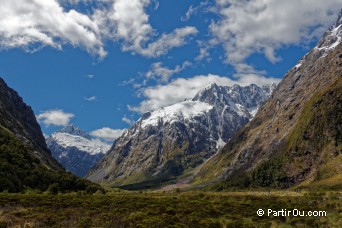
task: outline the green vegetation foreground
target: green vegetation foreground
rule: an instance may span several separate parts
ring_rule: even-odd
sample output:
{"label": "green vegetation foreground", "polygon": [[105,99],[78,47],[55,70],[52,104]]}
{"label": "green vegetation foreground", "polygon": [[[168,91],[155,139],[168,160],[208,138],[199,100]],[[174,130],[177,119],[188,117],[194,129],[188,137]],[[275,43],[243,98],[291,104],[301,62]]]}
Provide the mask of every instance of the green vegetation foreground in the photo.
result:
{"label": "green vegetation foreground", "polygon": [[[0,227],[280,227],[290,227],[294,226],[307,227],[339,227],[342,223],[342,194],[335,192],[318,194],[314,193],[276,192],[260,192],[250,193],[246,192],[228,193],[196,192],[176,193],[132,193],[117,193],[85,195],[81,194],[61,194],[57,195],[41,194],[14,194],[4,193],[0,194]],[[278,210],[285,209],[289,210],[296,209],[305,211],[322,210],[326,211],[327,216],[323,217],[276,216],[257,216],[257,209],[266,209]]]}

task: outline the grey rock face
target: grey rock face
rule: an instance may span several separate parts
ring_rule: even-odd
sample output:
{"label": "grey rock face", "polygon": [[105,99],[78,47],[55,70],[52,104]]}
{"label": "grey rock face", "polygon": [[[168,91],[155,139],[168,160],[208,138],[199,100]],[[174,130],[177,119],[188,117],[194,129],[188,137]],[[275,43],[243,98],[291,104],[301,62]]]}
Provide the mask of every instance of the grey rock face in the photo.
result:
{"label": "grey rock face", "polygon": [[67,126],[62,129],[61,129],[57,132],[63,133],[72,134],[70,135],[80,136],[87,139],[91,139],[92,137],[86,132],[82,130],[76,126],[72,124],[68,124]]}
{"label": "grey rock face", "polygon": [[184,101],[177,104],[146,113],[114,143],[110,151],[88,174],[88,179],[98,182],[111,182],[118,179],[132,178],[134,183],[154,178],[165,179],[182,174],[185,169],[195,167],[216,153],[234,133],[248,122],[253,116],[259,105],[263,103],[272,92],[276,85],[269,85],[261,88],[255,85],[243,87],[236,85],[229,87],[212,84],[198,93],[193,99]]}

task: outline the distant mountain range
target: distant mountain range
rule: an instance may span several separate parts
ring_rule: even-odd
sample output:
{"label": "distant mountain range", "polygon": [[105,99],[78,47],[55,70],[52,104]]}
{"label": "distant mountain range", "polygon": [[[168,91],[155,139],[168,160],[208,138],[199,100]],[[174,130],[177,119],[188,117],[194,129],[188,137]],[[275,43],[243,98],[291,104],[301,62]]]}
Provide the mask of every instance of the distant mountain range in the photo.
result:
{"label": "distant mountain range", "polygon": [[342,181],[342,46],[342,10],[336,22],[324,35],[315,48],[303,57],[299,63],[286,74],[269,99],[259,110],[254,119],[234,135],[221,152],[204,165],[196,178],[197,182],[223,181],[215,187],[219,189],[233,187],[273,187],[284,188],[296,185],[298,187],[314,187],[334,189],[340,189]]}
{"label": "distant mountain range", "polygon": [[72,124],[70,124],[62,129],[54,133],[50,136],[46,138],[46,142],[48,147],[51,151],[54,158],[58,161],[69,171],[73,173],[78,176],[82,177],[86,175],[90,168],[95,165],[97,161],[99,161],[110,148],[110,145],[90,135],[86,132],[80,129]]}
{"label": "distant mountain range", "polygon": [[114,182],[122,184],[136,183],[153,180],[168,180],[173,177],[181,175],[187,170],[191,170],[216,153],[231,137],[234,133],[252,119],[260,105],[269,97],[276,85],[267,85],[260,87],[253,85],[243,87],[236,85],[231,87],[212,84],[197,93],[194,98],[144,114],[132,127],[124,132],[122,136],[117,139],[108,154],[90,171],[88,178],[99,183],[109,183]]}

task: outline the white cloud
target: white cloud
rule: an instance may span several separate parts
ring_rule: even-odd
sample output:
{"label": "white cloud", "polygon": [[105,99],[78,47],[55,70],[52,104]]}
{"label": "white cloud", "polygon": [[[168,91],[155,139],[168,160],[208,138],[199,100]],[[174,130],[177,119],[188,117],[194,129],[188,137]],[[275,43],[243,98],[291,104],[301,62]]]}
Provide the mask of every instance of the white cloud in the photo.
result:
{"label": "white cloud", "polygon": [[90,97],[85,97],[84,99],[89,102],[95,101],[97,98],[96,96],[92,96]]}
{"label": "white cloud", "polygon": [[275,83],[278,84],[281,80],[280,78],[276,78],[268,77],[258,74],[252,73],[239,73],[241,74],[236,74],[234,75],[237,79],[235,84],[240,84],[238,85],[246,86],[251,84],[255,84],[259,86],[263,86],[262,85]]}
{"label": "white cloud", "polygon": [[154,5],[153,9],[154,7],[154,10],[158,10],[160,4],[158,0],[152,0],[152,2]]}
{"label": "white cloud", "polygon": [[171,69],[166,67],[160,62],[153,63],[149,70],[146,74],[145,76],[149,79],[153,78],[154,79],[160,80],[163,82],[168,82],[171,76],[182,71],[183,70],[188,67],[191,66],[191,63],[187,61],[185,61],[182,65],[178,65],[173,69]]}
{"label": "white cloud", "polygon": [[[84,3],[93,2],[97,0],[57,0],[62,4],[73,4],[75,5],[81,3],[81,2]],[[104,1],[109,1],[107,0],[98,0],[99,2]]]}
{"label": "white cloud", "polygon": [[181,17],[182,22],[183,21],[186,21],[190,19],[192,15],[196,12],[196,6],[195,8],[192,4],[188,9],[188,10],[185,15]]}
{"label": "white cloud", "polygon": [[218,42],[213,39],[212,40],[206,41],[197,41],[197,43],[199,47],[199,53],[195,58],[196,61],[200,61],[204,60],[208,61],[208,62],[212,60],[210,56],[210,48],[211,50],[214,46],[218,44]]}
{"label": "white cloud", "polygon": [[[167,53],[171,49],[185,45],[188,37],[197,34],[197,29],[193,27],[178,28],[169,33],[164,33],[157,37],[157,33],[150,24],[148,20],[150,16],[145,12],[145,8],[151,4],[151,0],[112,0],[112,5],[107,9],[100,9],[96,10],[93,18],[100,27],[103,35],[108,39],[112,39],[121,43],[123,51],[128,51],[149,57],[158,57]],[[158,2],[152,1],[155,5],[155,9],[159,7]]]}
{"label": "white cloud", "polygon": [[194,15],[200,12],[201,13],[203,13],[214,12],[215,10],[213,6],[213,2],[208,0],[204,0],[197,5],[196,6],[192,5],[188,8],[188,10],[185,14],[185,15],[181,17],[182,22],[183,21],[187,21]]}
{"label": "white cloud", "polygon": [[107,141],[112,142],[119,137],[120,137],[125,130],[126,129],[113,129],[106,127],[90,132],[91,135],[102,139]]}
{"label": "white cloud", "polygon": [[101,13],[106,15],[100,15],[105,17],[109,21],[107,21],[104,26],[111,25],[109,32],[112,36],[116,38],[120,38],[124,40],[129,44],[135,46],[140,46],[141,42],[145,41],[149,35],[153,33],[153,29],[148,22],[148,16],[143,9],[150,4],[150,0],[129,0],[131,1],[123,0],[113,0],[112,8],[108,11],[101,11]]}
{"label": "white cloud", "polygon": [[283,46],[295,44],[300,45],[310,41],[315,37],[319,37],[335,19],[337,14],[341,7],[341,0],[289,0],[285,1],[263,0],[216,0],[217,9],[220,19],[210,25],[210,30],[215,40],[223,46],[226,52],[226,61],[231,64],[235,65],[243,62],[246,58],[254,53],[263,53],[268,60],[273,63],[279,61],[276,51]]}
{"label": "white cloud", "polygon": [[259,75],[250,73],[251,74],[239,75],[240,76],[237,80],[233,80],[229,78],[210,74],[206,76],[203,75],[185,79],[186,78],[179,78],[166,85],[158,85],[153,87],[149,87],[142,90],[142,94],[146,99],[140,103],[138,107],[133,107],[129,106],[130,110],[142,113],[177,103],[186,99],[193,98],[199,90],[203,89],[210,84],[215,83],[219,85],[227,86],[231,86],[235,84],[239,84],[243,86],[249,85],[253,83],[260,86],[265,84],[278,83],[281,79],[272,78],[268,78],[264,76]]}
{"label": "white cloud", "polygon": [[134,121],[130,119],[125,116],[122,118],[122,121],[128,124],[128,125],[132,125],[134,122]]}
{"label": "white cloud", "polygon": [[90,79],[92,79],[96,76],[92,74],[88,74],[86,77]]}
{"label": "white cloud", "polygon": [[75,47],[81,47],[91,54],[103,58],[107,55],[104,46],[105,41],[113,41],[122,45],[123,50],[140,54],[149,57],[158,57],[167,53],[170,49],[181,46],[186,44],[188,37],[196,34],[197,30],[193,27],[178,28],[171,32],[159,35],[148,22],[149,16],[144,9],[152,3],[157,10],[159,2],[155,0],[106,0],[96,1],[96,6],[91,12],[83,13],[79,12],[71,8],[76,6],[81,2],[91,2],[91,0],[15,0],[2,0],[0,10],[0,48],[6,49],[19,47],[31,52],[40,49],[41,47],[48,46],[61,50],[64,44],[69,44]]}
{"label": "white cloud", "polygon": [[126,45],[123,50],[129,51],[133,51],[138,53],[144,56],[151,57],[158,57],[165,54],[170,50],[176,47],[184,46],[187,42],[187,38],[190,36],[196,35],[199,31],[194,27],[187,26],[187,27],[175,29],[173,32],[167,34],[163,34],[155,41],[150,43],[145,47],[144,48],[144,43],[136,43],[133,45]]}
{"label": "white cloud", "polygon": [[24,48],[30,51],[34,51],[38,46],[50,46],[58,49],[62,49],[63,44],[68,43],[76,47],[80,47],[84,49],[88,52],[102,58],[107,54],[104,50],[99,28],[89,16],[80,13],[74,10],[65,11],[56,0],[33,0],[29,1],[25,0],[2,0],[0,10],[1,19],[0,20],[0,48],[12,48],[17,47]]}
{"label": "white cloud", "polygon": [[48,110],[36,116],[36,117],[38,121],[43,123],[48,126],[52,125],[57,126],[64,126],[68,125],[70,121],[75,115],[71,113],[67,113],[60,109],[56,109],[58,110]]}
{"label": "white cloud", "polygon": [[85,0],[57,0],[62,4],[77,4],[82,1],[87,1]]}
{"label": "white cloud", "polygon": [[209,55],[209,48],[207,47],[201,47],[199,51],[200,52],[199,54],[195,59],[196,61],[200,61],[204,59],[208,59]]}

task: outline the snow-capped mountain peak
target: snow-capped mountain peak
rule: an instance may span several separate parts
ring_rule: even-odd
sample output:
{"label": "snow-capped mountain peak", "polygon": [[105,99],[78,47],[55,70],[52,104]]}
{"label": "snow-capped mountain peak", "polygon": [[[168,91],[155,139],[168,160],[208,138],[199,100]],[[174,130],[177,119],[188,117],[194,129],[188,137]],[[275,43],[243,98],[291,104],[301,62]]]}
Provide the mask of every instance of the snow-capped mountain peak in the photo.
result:
{"label": "snow-capped mountain peak", "polygon": [[[341,10],[338,17],[338,18],[334,24],[328,29],[323,36],[319,41],[316,46],[316,47],[313,48],[314,55],[313,57],[323,58],[336,48],[342,41],[342,8]],[[293,69],[297,70],[301,67],[303,62],[307,61],[311,61],[308,58],[308,54],[306,54],[295,66]]]}
{"label": "snow-capped mountain peak", "polygon": [[[146,118],[142,119],[141,123],[141,127],[145,127],[149,125],[157,126],[160,123],[167,123],[165,122],[172,123],[173,121],[177,121],[187,119],[191,119],[196,116],[203,114],[203,113],[208,111],[213,107],[207,103],[199,101],[186,100],[186,101],[181,102],[173,105],[161,108],[158,109],[152,112],[148,113],[148,118]],[[145,117],[147,116],[146,114]]]}
{"label": "snow-capped mountain peak", "polygon": [[341,12],[340,12],[337,20],[334,25],[330,27],[328,31],[324,34],[323,38],[320,40],[315,48],[316,51],[319,51],[321,57],[325,56],[329,52],[337,47],[338,44],[342,42],[342,9]]}
{"label": "snow-capped mountain peak", "polygon": [[105,153],[109,150],[110,146],[109,144],[104,142],[101,140],[94,137],[90,136],[90,134],[82,130],[76,126],[72,124],[68,124],[67,126],[55,132],[49,137],[48,136],[47,141],[49,141],[53,140],[58,144],[64,148],[68,148],[73,147],[77,148],[77,149],[88,153],[91,155],[99,154],[100,153],[104,154]]}
{"label": "snow-capped mountain peak", "polygon": [[111,146],[98,139],[93,138],[89,139],[81,136],[62,132],[56,132],[51,135],[52,139],[59,145],[66,149],[69,148],[74,147],[91,155],[99,154],[100,153],[104,154],[105,153],[109,150],[110,147]]}
{"label": "snow-capped mountain peak", "polygon": [[[269,97],[275,88],[276,84],[263,85],[262,87],[252,84],[244,87],[237,84],[230,87],[228,86],[219,86],[215,83],[198,92],[196,96],[193,99],[193,101],[199,101],[214,105],[217,104],[224,104],[228,105],[233,109],[242,111],[242,107],[246,108],[244,110],[252,109],[253,110],[258,108],[263,101]],[[248,112],[243,115],[248,117]]]}
{"label": "snow-capped mountain peak", "polygon": [[123,135],[117,139],[110,150],[100,162],[90,171],[88,178],[94,181],[111,181],[118,177],[125,178],[134,175],[139,175],[144,174],[155,177],[159,175],[163,178],[174,175],[180,175],[183,170],[194,167],[210,157],[217,152],[234,133],[248,122],[256,112],[259,106],[261,105],[274,89],[275,85],[260,87],[256,85],[245,86],[235,85],[230,87],[226,86],[220,86],[214,83],[206,87],[197,93],[195,97],[154,111],[145,113],[131,128],[127,129]]}
{"label": "snow-capped mountain peak", "polygon": [[50,136],[46,138],[46,142],[54,157],[68,170],[79,176],[84,176],[88,171],[97,161],[103,157],[106,152],[110,149],[110,145],[98,139],[91,136],[86,132],[73,125],[74,124],[70,124],[60,130],[55,132]]}
{"label": "snow-capped mountain peak", "polygon": [[246,118],[252,118],[261,103],[270,96],[276,85],[277,84],[264,85],[260,87],[254,84],[244,87],[237,84],[230,87],[228,86],[220,86],[215,83],[212,83],[197,93],[193,99],[189,99],[166,107],[160,108],[154,111],[145,113],[139,121],[143,128],[149,125],[158,126],[156,125],[194,119],[197,116],[203,115],[215,106],[225,105]]}
{"label": "snow-capped mountain peak", "polygon": [[76,136],[80,136],[84,138],[91,139],[92,137],[86,132],[82,130],[73,124],[68,124],[67,126],[57,131],[57,132],[61,133],[65,133]]}

